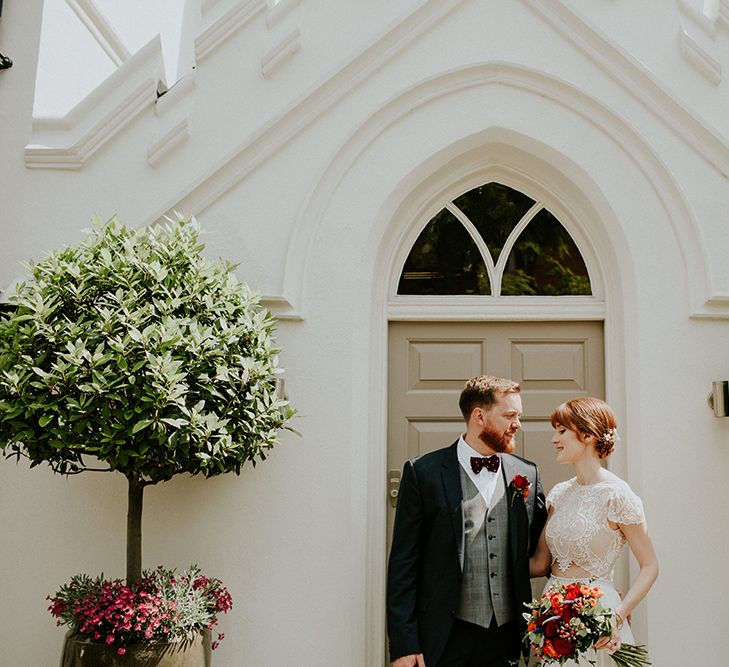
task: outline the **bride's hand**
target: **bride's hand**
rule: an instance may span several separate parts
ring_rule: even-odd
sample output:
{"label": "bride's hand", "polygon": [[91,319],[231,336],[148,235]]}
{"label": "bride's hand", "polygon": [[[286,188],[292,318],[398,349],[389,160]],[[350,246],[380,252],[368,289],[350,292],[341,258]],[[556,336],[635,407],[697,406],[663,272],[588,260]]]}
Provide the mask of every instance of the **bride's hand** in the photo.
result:
{"label": "bride's hand", "polygon": [[617,629],[614,629],[611,636],[605,636],[600,638],[595,645],[595,649],[599,650],[603,649],[607,650],[609,654],[616,652],[621,646],[621,641],[619,633]]}

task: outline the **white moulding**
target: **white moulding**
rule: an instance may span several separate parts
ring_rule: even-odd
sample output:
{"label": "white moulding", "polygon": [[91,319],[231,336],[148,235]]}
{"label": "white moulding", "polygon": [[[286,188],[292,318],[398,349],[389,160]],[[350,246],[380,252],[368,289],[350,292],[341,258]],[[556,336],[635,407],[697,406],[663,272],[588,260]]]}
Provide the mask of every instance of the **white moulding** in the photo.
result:
{"label": "white moulding", "polygon": [[280,320],[286,320],[301,321],[305,318],[297,311],[287,298],[281,295],[261,295],[261,305],[273,313],[276,318]]}
{"label": "white moulding", "polygon": [[[720,62],[709,52],[709,48],[714,51],[713,44],[708,48],[699,44],[699,38],[695,31],[691,30],[687,23],[682,22],[680,33],[681,45],[681,52],[691,65],[709,81],[714,85],[718,85],[721,81],[722,77],[722,68]],[[696,38],[689,33],[693,32]]]}
{"label": "white moulding", "polygon": [[261,73],[264,78],[268,78],[284,63],[300,49],[301,45],[301,34],[299,28],[296,28],[275,46],[268,50],[261,59]]}
{"label": "white moulding", "polygon": [[185,142],[190,136],[188,121],[189,119],[185,118],[175,124],[160,136],[154,139],[149,146],[147,151],[148,161],[151,166],[155,166],[165,157],[176,148]]}
{"label": "white moulding", "polygon": [[509,321],[574,320],[604,320],[608,314],[605,302],[586,297],[478,297],[449,297],[394,298],[389,301],[387,308],[388,319],[395,321],[447,320],[452,321],[491,321],[500,320]]}
{"label": "white moulding", "polygon": [[155,114],[159,117],[163,117],[172,109],[178,106],[195,88],[195,71],[192,71],[182,78],[157,99],[155,106]]}
{"label": "white moulding", "polygon": [[692,311],[690,315],[692,319],[727,320],[729,320],[729,294],[715,294],[706,301],[703,306]]}
{"label": "white moulding", "polygon": [[280,0],[276,2],[273,0],[268,0],[269,4],[266,14],[266,24],[269,29],[271,29],[280,22],[283,18],[289,14],[300,4],[301,0]]}
{"label": "white moulding", "polygon": [[229,37],[237,32],[246,24],[266,9],[266,0],[246,0],[242,2],[237,2],[228,10],[201,31],[194,41],[195,56],[198,63],[224,42]]}

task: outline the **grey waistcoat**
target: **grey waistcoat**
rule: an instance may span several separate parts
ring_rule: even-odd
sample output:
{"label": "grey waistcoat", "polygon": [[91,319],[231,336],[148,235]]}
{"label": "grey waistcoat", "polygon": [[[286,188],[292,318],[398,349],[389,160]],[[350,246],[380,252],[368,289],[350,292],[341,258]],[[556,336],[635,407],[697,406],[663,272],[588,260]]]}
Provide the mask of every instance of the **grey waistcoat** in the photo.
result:
{"label": "grey waistcoat", "polygon": [[508,542],[508,505],[503,478],[500,470],[489,508],[463,467],[459,465],[463,495],[463,575],[460,601],[457,618],[488,628],[494,618],[499,626],[516,619],[512,592],[513,588]]}

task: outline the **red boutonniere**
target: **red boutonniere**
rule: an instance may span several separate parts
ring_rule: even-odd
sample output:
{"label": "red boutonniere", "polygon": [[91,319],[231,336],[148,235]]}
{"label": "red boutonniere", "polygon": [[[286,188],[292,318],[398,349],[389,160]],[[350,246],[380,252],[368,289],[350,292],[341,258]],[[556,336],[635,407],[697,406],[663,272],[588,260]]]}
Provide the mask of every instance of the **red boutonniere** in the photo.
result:
{"label": "red boutonniere", "polygon": [[523,501],[529,497],[531,484],[525,476],[521,475],[515,475],[510,484],[510,486],[512,493],[512,502],[517,495],[522,497]]}

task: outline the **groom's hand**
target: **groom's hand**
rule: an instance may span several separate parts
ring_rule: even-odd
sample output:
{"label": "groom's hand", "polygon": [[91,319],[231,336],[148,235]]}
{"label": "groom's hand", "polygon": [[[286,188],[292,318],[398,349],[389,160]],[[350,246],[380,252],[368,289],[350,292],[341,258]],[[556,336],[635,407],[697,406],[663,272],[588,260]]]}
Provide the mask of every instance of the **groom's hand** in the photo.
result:
{"label": "groom's hand", "polygon": [[403,656],[399,658],[392,663],[392,667],[426,667],[422,652],[418,654],[415,654]]}

